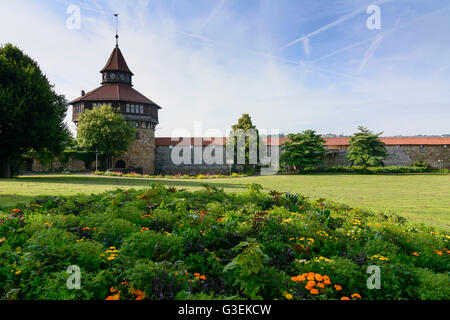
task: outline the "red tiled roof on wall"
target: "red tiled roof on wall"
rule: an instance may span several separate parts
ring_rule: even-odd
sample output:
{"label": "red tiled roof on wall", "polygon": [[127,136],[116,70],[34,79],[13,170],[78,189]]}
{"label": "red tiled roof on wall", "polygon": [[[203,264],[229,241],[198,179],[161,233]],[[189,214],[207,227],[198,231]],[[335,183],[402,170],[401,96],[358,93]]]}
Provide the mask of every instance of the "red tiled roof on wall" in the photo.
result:
{"label": "red tiled roof on wall", "polygon": [[[387,145],[450,145],[450,138],[436,137],[402,137],[398,138],[394,137],[380,138]],[[156,146],[173,146],[177,145],[181,142],[184,145],[201,145],[205,146],[212,143],[215,145],[225,145],[226,141],[226,137],[203,138],[181,137],[174,140],[169,137],[161,137],[156,139]],[[325,142],[324,146],[348,146],[350,138],[348,137],[341,137],[339,138],[324,138]],[[280,145],[290,140],[286,137],[280,137],[278,142],[272,138],[263,138],[263,141],[268,145]]]}
{"label": "red tiled roof on wall", "polygon": [[[438,137],[385,137],[380,140],[387,145],[450,145],[450,138]],[[324,138],[326,146],[348,146],[350,138],[346,137],[344,138]]]}
{"label": "red tiled roof on wall", "polygon": [[197,137],[198,138],[190,137],[180,137],[178,138],[164,137],[155,138],[156,146],[168,146],[185,145],[183,146],[190,145],[199,145],[206,146],[211,144],[220,146],[221,145],[225,145],[227,139],[223,137],[216,137],[212,138],[204,137],[203,138]]}

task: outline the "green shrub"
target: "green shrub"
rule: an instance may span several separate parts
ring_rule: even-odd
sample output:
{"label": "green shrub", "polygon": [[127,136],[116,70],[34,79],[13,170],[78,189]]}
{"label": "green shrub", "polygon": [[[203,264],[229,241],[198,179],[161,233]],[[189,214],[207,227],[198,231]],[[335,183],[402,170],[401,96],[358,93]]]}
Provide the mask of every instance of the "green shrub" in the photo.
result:
{"label": "green shrub", "polygon": [[71,260],[74,264],[89,271],[96,271],[101,266],[102,260],[100,256],[104,252],[104,247],[100,243],[93,241],[82,241],[74,244],[73,254],[73,258]]}
{"label": "green shrub", "polygon": [[426,172],[430,170],[430,166],[416,166],[396,166],[376,167],[372,167],[364,168],[359,166],[345,167],[324,167],[326,168],[311,167],[305,168],[302,173],[321,173],[319,172],[328,173],[352,173],[369,174],[406,173],[421,173]]}
{"label": "green shrub", "polygon": [[73,242],[74,236],[67,232],[67,231],[52,227],[46,230],[39,231],[30,238],[25,245],[23,250],[28,253],[38,262],[43,266],[50,268],[52,270],[57,270],[66,265],[73,252]]}
{"label": "green shrub", "polygon": [[98,229],[98,231],[95,235],[96,240],[102,242],[106,247],[113,246],[120,246],[125,239],[131,234],[139,230],[138,226],[126,220],[122,219],[115,219],[108,221],[104,222]]}
{"label": "green shrub", "polygon": [[146,293],[147,298],[154,300],[155,299],[161,300],[170,299],[175,299],[175,296],[183,289],[187,288],[187,282],[185,279],[186,267],[181,263],[177,263],[173,264],[166,261],[162,262],[144,261],[139,261],[127,273],[127,277],[133,286]]}
{"label": "green shrub", "polygon": [[432,168],[431,167],[426,161],[420,160],[415,160],[412,164],[413,167],[420,167],[428,169]]}
{"label": "green shrub", "polygon": [[428,270],[421,270],[419,276],[420,282],[420,286],[418,289],[418,298],[422,300],[448,300],[450,296],[450,281],[448,273],[435,274]]}
{"label": "green shrub", "polygon": [[146,231],[135,233],[128,237],[124,242],[121,249],[121,253],[126,256],[134,259],[147,258],[156,261],[162,261],[166,260],[170,261],[174,261],[182,257],[183,245],[183,240],[181,237],[173,235],[167,235],[149,230]]}

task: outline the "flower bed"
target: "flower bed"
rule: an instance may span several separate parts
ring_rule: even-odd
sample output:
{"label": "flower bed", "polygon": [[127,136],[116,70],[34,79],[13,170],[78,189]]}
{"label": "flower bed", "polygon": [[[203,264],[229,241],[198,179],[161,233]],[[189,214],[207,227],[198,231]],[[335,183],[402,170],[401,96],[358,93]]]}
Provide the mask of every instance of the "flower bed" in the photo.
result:
{"label": "flower bed", "polygon": [[[334,299],[343,300],[376,299],[446,299],[450,297],[448,235],[424,226],[411,226],[402,218],[394,215],[388,216],[327,202],[323,199],[312,201],[298,194],[264,193],[259,185],[252,184],[247,192],[227,194],[215,187],[205,186],[205,190],[193,192],[182,191],[157,185],[144,190],[113,191],[97,195],[69,197],[42,197],[8,212],[0,212],[0,298],[5,299],[131,299],[135,300],[152,299]],[[81,272],[81,285],[79,290],[67,287],[73,274],[67,272],[69,266],[76,266]],[[379,269],[380,289],[370,289],[367,284],[372,266]]]}

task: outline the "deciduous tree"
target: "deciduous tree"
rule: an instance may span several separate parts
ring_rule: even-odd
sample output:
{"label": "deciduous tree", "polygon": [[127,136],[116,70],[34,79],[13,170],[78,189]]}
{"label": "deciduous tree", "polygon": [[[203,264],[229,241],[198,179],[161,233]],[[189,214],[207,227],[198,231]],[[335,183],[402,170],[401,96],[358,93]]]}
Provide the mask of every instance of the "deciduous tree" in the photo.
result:
{"label": "deciduous tree", "polygon": [[126,122],[125,118],[112,107],[111,106],[103,105],[99,109],[95,108],[91,110],[87,110],[82,114],[80,116],[78,124],[77,139],[80,147],[84,148],[91,151],[96,150],[105,154],[107,159],[114,155],[118,155],[127,151],[130,144],[135,138],[135,128],[131,126]]}
{"label": "deciduous tree", "polygon": [[287,137],[291,140],[282,145],[283,151],[279,159],[286,165],[300,171],[306,167],[315,165],[321,162],[325,152],[323,145],[325,141],[323,140],[322,136],[311,130],[307,130],[300,133],[294,134],[288,134]]}
{"label": "deciduous tree", "polygon": [[38,152],[49,152],[56,155],[63,151],[65,142],[70,134],[64,122],[67,108],[67,104],[64,96],[57,94],[45,75],[41,71],[38,63],[10,43],[0,47],[0,177],[11,177],[12,167],[23,154],[31,150]]}

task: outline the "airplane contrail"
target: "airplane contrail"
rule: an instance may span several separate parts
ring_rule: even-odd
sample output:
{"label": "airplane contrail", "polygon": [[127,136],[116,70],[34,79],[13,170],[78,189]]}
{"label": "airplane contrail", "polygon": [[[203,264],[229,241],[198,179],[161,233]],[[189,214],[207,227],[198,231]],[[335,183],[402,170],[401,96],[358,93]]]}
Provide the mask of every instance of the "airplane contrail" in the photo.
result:
{"label": "airplane contrail", "polygon": [[[320,33],[333,27],[345,21],[362,12],[367,10],[367,7],[363,7],[348,14],[328,24],[323,26],[316,30],[306,35],[292,41],[278,49],[278,51],[280,51],[295,44]],[[386,3],[392,1],[390,0],[380,0],[375,2],[372,4],[378,5]]]}
{"label": "airplane contrail", "polygon": [[204,30],[205,26],[209,24],[217,15],[222,9],[225,4],[225,2],[228,0],[219,0],[219,2],[214,8],[208,17],[203,23],[200,27],[198,31],[199,33],[203,28]]}
{"label": "airplane contrail", "polygon": [[382,41],[384,37],[383,34],[378,34],[368,49],[364,54],[363,58],[358,69],[357,73],[359,74],[363,70],[366,65],[370,60],[373,56],[377,48],[378,48]]}
{"label": "airplane contrail", "polygon": [[[394,32],[400,29],[404,28],[429,17],[437,13],[450,9],[450,6],[446,6],[439,9],[423,15],[413,19],[412,20],[401,25],[397,25],[394,27],[381,33],[384,36]],[[376,35],[365,40],[354,43],[347,46],[334,51],[330,53],[309,62],[315,63],[350,49],[375,40],[378,35]]]}

